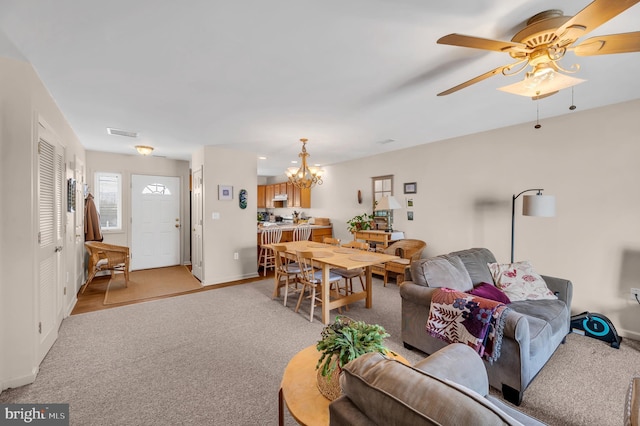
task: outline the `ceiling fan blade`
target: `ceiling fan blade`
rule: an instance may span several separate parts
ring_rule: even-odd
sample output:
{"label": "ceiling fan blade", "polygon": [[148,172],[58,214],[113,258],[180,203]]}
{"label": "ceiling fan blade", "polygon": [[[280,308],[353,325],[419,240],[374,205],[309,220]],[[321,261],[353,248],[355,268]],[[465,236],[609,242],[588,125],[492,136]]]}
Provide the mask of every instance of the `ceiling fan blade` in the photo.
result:
{"label": "ceiling fan blade", "polygon": [[629,33],[601,36],[589,38],[573,49],[575,54],[579,56],[589,56],[611,54],[621,53],[640,52],[640,32],[632,32]]}
{"label": "ceiling fan blade", "polygon": [[554,32],[558,40],[556,44],[562,47],[566,47],[579,38],[590,32],[619,14],[638,3],[640,0],[595,0],[561,26]]}
{"label": "ceiling fan blade", "polygon": [[509,52],[513,51],[520,52],[531,52],[530,48],[524,44],[515,42],[500,41],[453,33],[442,37],[437,42],[438,44],[442,44],[488,50],[503,52]]}
{"label": "ceiling fan blade", "polygon": [[449,89],[438,94],[437,96],[445,96],[450,94],[486,79],[500,73],[504,70],[508,70],[521,63],[525,61],[522,60],[515,63],[508,65],[499,67],[465,82]]}

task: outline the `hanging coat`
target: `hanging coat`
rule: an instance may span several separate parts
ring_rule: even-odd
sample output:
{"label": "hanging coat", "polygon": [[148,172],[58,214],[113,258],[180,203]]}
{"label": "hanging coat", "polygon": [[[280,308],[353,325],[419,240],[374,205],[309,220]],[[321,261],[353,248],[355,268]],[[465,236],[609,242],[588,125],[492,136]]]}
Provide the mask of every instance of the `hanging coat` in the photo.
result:
{"label": "hanging coat", "polygon": [[85,219],[84,223],[85,241],[103,241],[103,237],[101,233],[99,215],[96,208],[94,201],[93,202],[94,197],[90,193],[85,200]]}

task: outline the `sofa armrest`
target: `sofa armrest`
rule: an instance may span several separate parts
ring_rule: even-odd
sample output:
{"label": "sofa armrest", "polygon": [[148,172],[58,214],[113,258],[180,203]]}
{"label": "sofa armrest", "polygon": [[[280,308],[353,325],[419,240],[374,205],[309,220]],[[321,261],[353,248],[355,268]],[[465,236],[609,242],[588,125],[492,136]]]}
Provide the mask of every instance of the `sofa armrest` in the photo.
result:
{"label": "sofa armrest", "polygon": [[414,368],[418,369],[441,379],[446,380],[450,380],[468,388],[476,392],[482,396],[486,397],[489,392],[489,386],[488,377],[482,360],[474,350],[470,347],[461,343],[453,343],[441,349],[435,353],[415,364]]}
{"label": "sofa armrest", "polygon": [[549,276],[541,275],[550,290],[557,295],[559,299],[564,301],[570,310],[572,299],[573,289],[572,282],[568,280]]}
{"label": "sofa armrest", "polygon": [[404,281],[400,286],[399,291],[402,298],[410,301],[415,304],[425,306],[428,310],[430,306],[432,298],[432,295],[436,288],[433,288],[416,284],[412,281]]}

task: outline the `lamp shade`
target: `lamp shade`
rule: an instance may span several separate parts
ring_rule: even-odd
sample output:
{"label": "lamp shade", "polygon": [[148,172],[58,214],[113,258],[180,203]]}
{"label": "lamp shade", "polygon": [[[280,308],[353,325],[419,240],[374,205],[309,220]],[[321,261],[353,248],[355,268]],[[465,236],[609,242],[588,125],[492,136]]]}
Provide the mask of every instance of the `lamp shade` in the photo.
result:
{"label": "lamp shade", "polygon": [[523,195],[523,205],[522,214],[526,216],[547,217],[551,217],[555,216],[555,209],[556,207],[555,196],[538,194],[534,195]]}
{"label": "lamp shade", "polygon": [[392,196],[383,196],[381,200],[378,203],[375,208],[375,211],[388,210],[400,209],[402,207],[398,201]]}

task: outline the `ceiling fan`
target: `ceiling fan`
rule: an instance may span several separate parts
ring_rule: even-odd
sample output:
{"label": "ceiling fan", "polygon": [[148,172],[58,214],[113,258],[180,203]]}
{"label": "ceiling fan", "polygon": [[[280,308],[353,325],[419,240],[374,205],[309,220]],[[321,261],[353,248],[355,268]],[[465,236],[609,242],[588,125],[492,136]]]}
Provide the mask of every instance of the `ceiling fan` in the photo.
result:
{"label": "ceiling fan", "polygon": [[513,93],[531,97],[537,99],[557,93],[560,89],[572,86],[585,81],[565,75],[579,71],[579,64],[564,69],[559,63],[567,51],[572,51],[579,56],[587,56],[634,52],[640,52],[640,32],[636,32],[592,37],[574,46],[577,40],[634,5],[640,0],[595,0],[574,16],[564,16],[561,10],[550,10],[539,13],[528,20],[525,28],[519,32],[508,42],[458,34],[449,34],[439,39],[436,43],[509,53],[515,62],[499,67],[440,93],[437,96],[447,95],[498,74],[509,76],[528,70],[523,81],[500,89]]}

